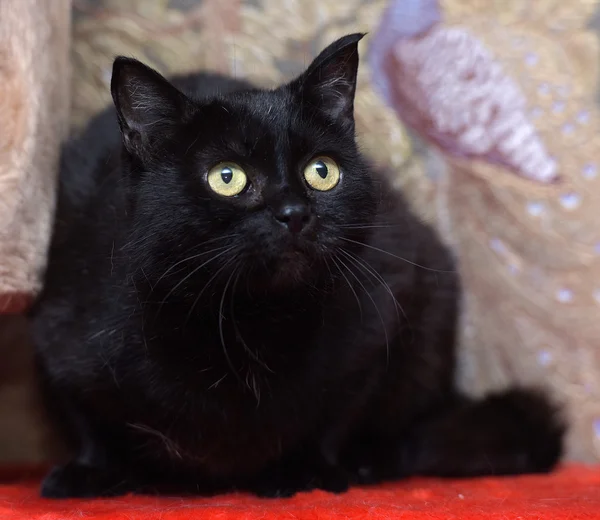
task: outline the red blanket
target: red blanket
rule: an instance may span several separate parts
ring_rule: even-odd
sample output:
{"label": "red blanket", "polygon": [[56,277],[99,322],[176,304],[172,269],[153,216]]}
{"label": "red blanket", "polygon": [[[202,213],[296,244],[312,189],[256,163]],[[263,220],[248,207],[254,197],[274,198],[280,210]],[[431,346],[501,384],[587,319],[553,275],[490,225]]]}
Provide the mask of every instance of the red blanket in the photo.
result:
{"label": "red blanket", "polygon": [[182,520],[203,518],[219,520],[324,519],[341,518],[379,520],[396,518],[409,519],[527,519],[581,519],[600,518],[600,467],[593,468],[569,465],[549,476],[527,476],[515,478],[493,478],[453,481],[426,479],[414,479],[380,487],[355,489],[346,494],[337,496],[322,492],[304,493],[291,499],[265,500],[243,495],[229,495],[212,498],[190,499],[129,496],[116,499],[83,501],[53,501],[38,499],[37,494],[38,478],[3,478],[0,487],[0,520]]}

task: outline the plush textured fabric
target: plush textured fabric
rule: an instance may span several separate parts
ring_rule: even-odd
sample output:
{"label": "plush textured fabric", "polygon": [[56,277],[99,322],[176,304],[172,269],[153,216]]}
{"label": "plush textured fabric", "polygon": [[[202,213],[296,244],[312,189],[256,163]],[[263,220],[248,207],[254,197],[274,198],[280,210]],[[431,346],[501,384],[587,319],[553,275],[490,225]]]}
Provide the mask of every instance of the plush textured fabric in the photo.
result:
{"label": "plush textured fabric", "polygon": [[68,134],[69,88],[70,0],[1,0],[0,5],[0,279],[0,314],[22,312],[40,289],[50,235],[55,197],[55,183],[60,141]]}
{"label": "plush textured fabric", "polygon": [[300,494],[291,499],[265,500],[243,495],[229,495],[211,498],[163,498],[131,496],[108,500],[55,502],[37,498],[37,480],[32,479],[0,485],[0,519],[5,520],[63,520],[81,518],[92,520],[185,520],[197,518],[249,520],[266,520],[284,518],[299,520],[325,520],[337,518],[382,520],[395,518],[412,519],[488,519],[526,518],[554,520],[592,518],[600,518],[600,469],[569,465],[550,475],[456,481],[416,479],[385,486],[352,490],[346,494],[337,496],[322,492]]}

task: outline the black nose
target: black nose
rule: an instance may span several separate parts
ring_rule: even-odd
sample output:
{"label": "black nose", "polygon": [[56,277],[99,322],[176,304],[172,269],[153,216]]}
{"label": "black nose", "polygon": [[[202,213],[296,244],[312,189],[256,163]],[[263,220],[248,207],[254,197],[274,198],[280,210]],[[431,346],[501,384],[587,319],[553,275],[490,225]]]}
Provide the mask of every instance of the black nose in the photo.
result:
{"label": "black nose", "polygon": [[290,232],[295,234],[299,233],[307,227],[311,222],[313,218],[310,208],[306,204],[300,203],[283,204],[279,209],[274,212],[275,218],[281,223],[287,227]]}

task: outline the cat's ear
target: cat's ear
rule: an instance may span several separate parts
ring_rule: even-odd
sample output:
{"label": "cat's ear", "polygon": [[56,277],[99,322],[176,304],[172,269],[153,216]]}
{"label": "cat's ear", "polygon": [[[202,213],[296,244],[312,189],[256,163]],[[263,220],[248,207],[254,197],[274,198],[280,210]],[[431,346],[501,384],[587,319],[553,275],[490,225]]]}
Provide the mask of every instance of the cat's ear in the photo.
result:
{"label": "cat's ear", "polygon": [[186,96],[170,83],[159,73],[135,59],[123,57],[117,57],[113,64],[111,84],[111,93],[116,109],[124,145],[130,153],[143,157],[149,152],[155,139],[165,135],[169,128],[173,128],[185,112],[187,100]]}
{"label": "cat's ear", "polygon": [[304,73],[293,84],[301,95],[302,103],[307,101],[316,106],[329,118],[346,125],[354,126],[354,101],[359,60],[358,47],[358,42],[364,37],[364,33],[355,33],[343,37],[332,43],[319,54]]}

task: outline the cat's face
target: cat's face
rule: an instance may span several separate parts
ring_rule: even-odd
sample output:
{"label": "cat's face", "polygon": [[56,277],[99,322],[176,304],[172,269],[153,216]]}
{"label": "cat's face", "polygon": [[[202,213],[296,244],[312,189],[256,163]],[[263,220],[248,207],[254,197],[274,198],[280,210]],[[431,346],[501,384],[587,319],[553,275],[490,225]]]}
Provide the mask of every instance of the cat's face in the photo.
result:
{"label": "cat's face", "polygon": [[275,90],[247,89],[201,100],[193,100],[183,95],[155,72],[132,60],[118,59],[115,63],[112,89],[119,117],[126,153],[130,156],[134,178],[136,220],[140,226],[152,230],[153,261],[160,259],[168,264],[202,252],[193,265],[215,258],[205,266],[207,271],[230,273],[251,269],[256,280],[284,286],[310,280],[335,266],[340,248],[354,249],[353,243],[343,239],[357,239],[373,217],[376,206],[372,179],[357,150],[354,135],[353,104],[358,61],[357,46],[360,35],[352,35],[334,43],[322,53],[300,78]]}

